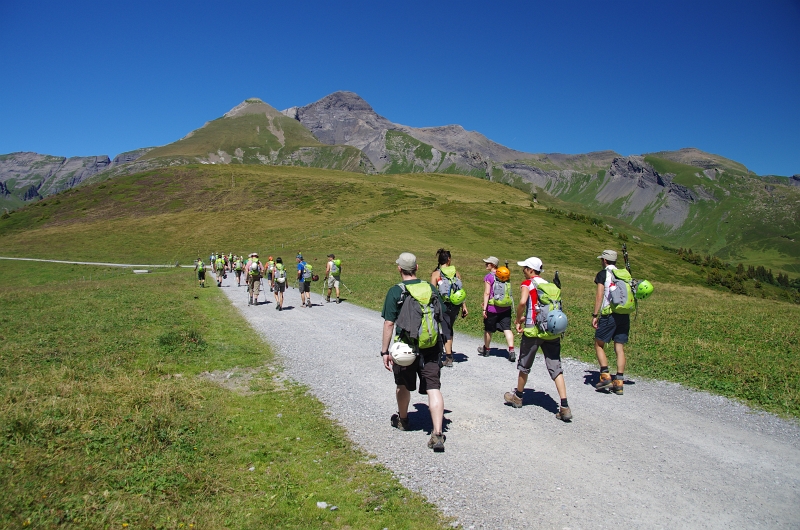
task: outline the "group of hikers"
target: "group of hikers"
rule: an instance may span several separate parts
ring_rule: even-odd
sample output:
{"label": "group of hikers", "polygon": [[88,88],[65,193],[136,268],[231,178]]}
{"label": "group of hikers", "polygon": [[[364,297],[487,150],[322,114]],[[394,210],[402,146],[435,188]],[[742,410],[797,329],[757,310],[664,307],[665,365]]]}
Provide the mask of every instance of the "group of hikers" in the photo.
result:
{"label": "group of hikers", "polygon": [[[451,262],[451,252],[440,248],[437,252],[438,264],[428,283],[418,278],[417,257],[405,251],[396,261],[401,282],[388,289],[382,312],[383,324],[381,354],[384,367],[393,372],[396,388],[397,412],[391,416],[390,425],[402,431],[410,430],[408,411],[412,391],[416,390],[419,378],[419,393],[428,395],[428,404],[433,428],[427,446],[437,452],[444,451],[443,417],[444,403],[441,391],[440,368],[453,366],[453,326],[459,315],[466,317],[468,313],[461,276]],[[508,360],[517,363],[517,384],[502,397],[513,408],[522,408],[525,387],[537,352],[541,348],[547,369],[561,401],[555,418],[568,423],[574,418],[568,402],[561,360],[561,338],[568,323],[562,309],[560,283],[557,270],[552,283],[541,278],[544,267],[541,259],[533,256],[517,263],[524,275],[515,307],[508,266],[501,266],[498,257],[490,256],[483,260],[486,270],[482,300],[484,340],[477,353],[482,356],[489,356],[492,334],[502,332],[507,342]],[[628,270],[616,268],[618,253],[613,250],[604,250],[599,257],[603,268],[594,279],[597,286],[592,321],[595,349],[600,368],[600,378],[595,386],[598,391],[623,395],[625,363],[624,345],[628,340],[631,314],[638,299],[646,298],[652,291],[652,284],[632,279]],[[617,373],[611,377],[604,346],[613,341],[617,362]],[[514,349],[514,331],[522,335],[519,354]]]}
{"label": "group of hikers", "polygon": [[[237,287],[241,287],[243,281],[248,290],[248,306],[257,306],[260,292],[264,289],[274,294],[277,311],[283,311],[284,298],[289,276],[289,272],[281,257],[269,256],[265,262],[261,261],[258,252],[253,252],[247,257],[221,253],[210,255],[209,260],[212,272],[216,277],[217,286],[221,287],[229,272],[236,274]],[[296,257],[296,279],[301,298],[301,307],[312,308],[310,292],[311,282],[319,279],[318,275],[314,273],[313,266],[304,260],[302,254],[298,253]],[[329,254],[323,283],[327,288],[326,302],[330,302],[334,289],[336,296],[336,303],[340,303],[341,267],[341,260],[336,258],[334,254]],[[205,286],[206,265],[199,256],[194,262],[200,288]]]}
{"label": "group of hikers", "polygon": [[[390,425],[402,431],[410,430],[408,411],[412,391],[416,390],[419,379],[419,394],[426,394],[433,428],[427,446],[437,452],[444,451],[443,417],[444,407],[440,377],[442,367],[454,367],[453,343],[455,322],[469,314],[462,277],[453,264],[451,253],[444,248],[437,250],[437,265],[427,282],[418,277],[417,256],[404,251],[395,261],[401,281],[387,291],[381,315],[384,320],[380,353],[384,367],[394,373],[397,412],[391,416]],[[490,356],[493,333],[502,332],[507,344],[507,361],[516,362],[517,374],[515,386],[503,395],[504,401],[513,408],[522,408],[525,387],[537,352],[541,349],[546,368],[560,398],[556,419],[566,422],[572,421],[561,360],[561,339],[569,321],[562,310],[560,282],[557,270],[551,283],[542,278],[544,264],[539,257],[530,257],[517,263],[524,275],[516,304],[507,261],[503,267],[497,257],[490,256],[482,260],[486,271],[482,296],[483,344],[477,348],[479,356]],[[599,257],[602,267],[594,280],[596,288],[591,324],[594,329],[594,348],[600,368],[599,380],[595,386],[598,391],[624,395],[625,345],[628,340],[631,313],[635,310],[636,300],[647,297],[654,289],[649,282],[631,279],[625,251],[626,269],[617,269],[618,252],[605,249]],[[238,287],[244,281],[248,289],[248,305],[257,305],[261,286],[274,294],[277,310],[282,312],[288,274],[282,258],[269,256],[264,263],[254,251],[248,257],[219,254],[210,255],[210,264],[219,287],[229,272],[235,273]],[[299,252],[296,257],[296,279],[302,307],[311,308],[310,285],[319,279],[312,267]],[[324,278],[328,303],[335,288],[336,302],[340,304],[341,260],[329,253]],[[617,370],[615,376],[610,374],[605,348],[610,341],[614,343]],[[194,264],[200,286],[205,287],[206,266],[199,257]],[[514,331],[521,335],[519,353],[514,348]]]}

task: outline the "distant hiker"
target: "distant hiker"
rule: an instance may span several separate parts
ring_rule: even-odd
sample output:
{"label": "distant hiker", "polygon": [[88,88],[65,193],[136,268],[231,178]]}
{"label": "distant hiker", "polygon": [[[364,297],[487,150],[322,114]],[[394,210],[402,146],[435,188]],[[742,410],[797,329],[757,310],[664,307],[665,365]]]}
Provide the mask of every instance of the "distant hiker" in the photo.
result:
{"label": "distant hiker", "polygon": [[249,286],[248,293],[249,291],[248,305],[258,305],[258,299],[261,279],[263,271],[263,266],[259,261],[257,253],[253,253],[251,260],[246,270],[247,278]]}
{"label": "distant hiker", "polygon": [[308,264],[304,259],[302,255],[298,254],[296,257],[297,265],[297,280],[301,298],[301,307],[311,307],[310,287],[311,283],[310,271],[306,271]]}
{"label": "distant hiker", "polygon": [[[611,295],[611,288],[616,268],[617,252],[613,250],[605,250],[598,257],[601,261],[603,268],[595,277],[596,291],[594,310],[592,316],[592,326],[596,330],[594,343],[595,351],[600,367],[600,381],[595,385],[598,390],[605,391],[609,390],[618,395],[623,395],[624,373],[626,362],[623,344],[627,343],[630,327],[630,315],[612,312]],[[604,349],[606,344],[613,340],[617,363],[617,374],[612,378],[609,372],[607,356]]]}
{"label": "distant hiker", "polygon": [[510,273],[506,267],[499,267],[499,259],[493,255],[483,260],[487,271],[484,281],[483,307],[484,333],[484,345],[477,348],[480,356],[489,356],[491,339],[494,332],[502,332],[505,336],[508,348],[508,361],[513,362],[517,359],[514,347],[514,337],[511,328],[511,317],[513,302],[511,291],[512,287],[509,281]]}
{"label": "distant hiker", "polygon": [[282,311],[282,308],[284,300],[284,294],[288,277],[286,270],[281,257],[277,257],[275,261],[275,267],[273,275],[273,290],[276,302],[276,310]]}
{"label": "distant hiker", "polygon": [[431,275],[431,284],[438,287],[438,291],[444,303],[442,315],[442,332],[444,344],[445,356],[444,367],[453,367],[453,352],[452,347],[454,335],[454,326],[459,314],[464,318],[469,314],[464,300],[465,296],[460,274],[451,263],[451,252],[442,248],[437,251],[438,266]]}
{"label": "distant hiker", "polygon": [[236,275],[237,281],[237,287],[241,286],[241,278],[242,272],[244,268],[244,264],[241,257],[236,256],[233,262],[233,267]]}
{"label": "distant hiker", "polygon": [[560,397],[560,407],[556,418],[565,422],[571,421],[572,414],[568,404],[561,360],[561,334],[552,334],[542,330],[538,324],[548,309],[561,308],[559,288],[540,277],[543,266],[542,261],[536,257],[531,257],[517,264],[523,268],[523,273],[526,279],[521,283],[520,296],[515,325],[517,332],[522,334],[519,356],[517,387],[504,394],[504,400],[515,408],[522,407],[523,392],[537,352],[541,346],[546,367]]}
{"label": "distant hiker", "polygon": [[[443,451],[445,438],[442,432],[444,406],[440,381],[440,369],[442,345],[437,329],[441,318],[441,300],[435,287],[416,278],[417,264],[414,254],[403,252],[396,261],[401,280],[399,284],[392,286],[387,293],[382,312],[384,321],[381,351],[384,367],[394,374],[398,412],[391,417],[391,425],[402,431],[411,430],[407,413],[411,397],[410,392],[416,390],[417,376],[420,380],[419,394],[428,394],[428,405],[433,427],[428,447],[437,452]],[[417,357],[408,367],[395,364],[389,351],[396,334],[398,342],[411,347]]]}
{"label": "distant hiker", "polygon": [[216,273],[216,254],[212,252],[210,256],[210,258],[209,263],[212,268],[212,273]]}
{"label": "distant hiker", "polygon": [[205,265],[202,260],[198,257],[196,260],[195,271],[197,271],[198,279],[200,287],[204,288],[205,284]]}
{"label": "distant hiker", "polygon": [[221,285],[225,272],[224,260],[221,255],[217,255],[215,262],[216,279],[218,287],[221,287]]}
{"label": "distant hiker", "polygon": [[269,256],[266,266],[266,277],[268,284],[270,292],[273,290],[274,275],[275,267],[275,261],[273,256]]}
{"label": "distant hiker", "polygon": [[326,302],[330,302],[330,298],[332,293],[333,288],[335,288],[336,294],[336,302],[337,304],[341,302],[340,297],[340,290],[341,260],[334,257],[336,256],[332,253],[328,255],[328,262],[326,266],[325,276],[325,280],[327,287],[327,291]]}

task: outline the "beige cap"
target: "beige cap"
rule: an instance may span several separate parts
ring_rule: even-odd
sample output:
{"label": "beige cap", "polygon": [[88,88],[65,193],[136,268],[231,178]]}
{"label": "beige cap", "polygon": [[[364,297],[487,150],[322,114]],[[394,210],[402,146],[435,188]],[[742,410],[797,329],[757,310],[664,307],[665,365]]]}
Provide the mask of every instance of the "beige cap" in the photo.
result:
{"label": "beige cap", "polygon": [[499,266],[499,260],[496,256],[491,256],[482,260],[486,263],[490,263],[497,267]]}
{"label": "beige cap", "polygon": [[407,271],[412,272],[416,271],[417,265],[417,259],[415,255],[407,252],[402,252],[396,262],[396,264],[400,266],[401,269]]}
{"label": "beige cap", "polygon": [[604,259],[608,261],[616,262],[617,260],[618,255],[616,251],[612,250],[604,250],[601,255],[596,258],[600,259]]}

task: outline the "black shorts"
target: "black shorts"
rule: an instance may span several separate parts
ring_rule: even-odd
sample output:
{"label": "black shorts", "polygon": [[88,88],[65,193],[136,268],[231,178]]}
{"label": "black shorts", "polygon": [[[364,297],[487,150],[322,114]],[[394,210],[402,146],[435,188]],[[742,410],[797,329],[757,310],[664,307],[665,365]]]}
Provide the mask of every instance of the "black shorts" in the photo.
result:
{"label": "black shorts", "polygon": [[484,320],[484,330],[489,333],[500,332],[511,330],[511,310],[500,313],[495,313],[487,312],[487,316]]}
{"label": "black shorts", "polygon": [[201,280],[205,280],[205,272],[203,269],[202,271],[198,271],[198,279]]}
{"label": "black shorts", "polygon": [[286,284],[285,283],[277,282],[278,281],[274,282],[272,290],[276,293],[281,293],[285,292]]}
{"label": "black shorts", "polygon": [[311,283],[310,281],[302,281],[304,282],[300,282],[300,289],[299,289],[301,293],[305,292],[306,293],[310,293],[310,289]]}
{"label": "black shorts", "polygon": [[627,343],[630,329],[630,314],[622,314],[612,313],[606,316],[601,316],[598,320],[598,327],[595,333],[595,339],[607,344],[612,341],[616,343],[623,344]]}
{"label": "black shorts", "polygon": [[404,386],[410,391],[416,390],[416,381],[418,376],[420,380],[419,394],[427,394],[427,390],[440,390],[441,386],[440,381],[441,355],[442,348],[441,343],[434,347],[422,350],[416,361],[411,365],[405,368],[393,363],[393,372],[396,385],[400,386]]}
{"label": "black shorts", "polygon": [[236,270],[235,273],[237,278],[240,278],[242,273],[242,270]]}
{"label": "black shorts", "polygon": [[449,303],[445,303],[443,307],[441,326],[441,330],[443,338],[446,341],[453,339],[454,333],[453,329],[455,321],[456,321],[460,313],[461,309],[461,305],[453,305]]}

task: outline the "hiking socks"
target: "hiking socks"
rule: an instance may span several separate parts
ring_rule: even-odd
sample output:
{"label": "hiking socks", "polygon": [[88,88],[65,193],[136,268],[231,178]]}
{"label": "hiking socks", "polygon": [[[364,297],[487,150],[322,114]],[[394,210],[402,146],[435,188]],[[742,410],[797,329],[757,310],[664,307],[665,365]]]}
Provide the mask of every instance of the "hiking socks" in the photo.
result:
{"label": "hiking socks", "polygon": [[609,373],[609,369],[608,366],[601,366],[600,369],[600,373]]}
{"label": "hiking socks", "polygon": [[615,375],[614,379],[622,381],[624,381],[624,374],[620,372],[616,372],[618,373]]}
{"label": "hiking socks", "polygon": [[524,392],[523,391],[515,390],[515,395],[520,398],[523,398],[524,394]]}
{"label": "hiking socks", "polygon": [[561,404],[561,407],[565,408],[569,408],[568,404],[568,400],[565,398],[560,400]]}

